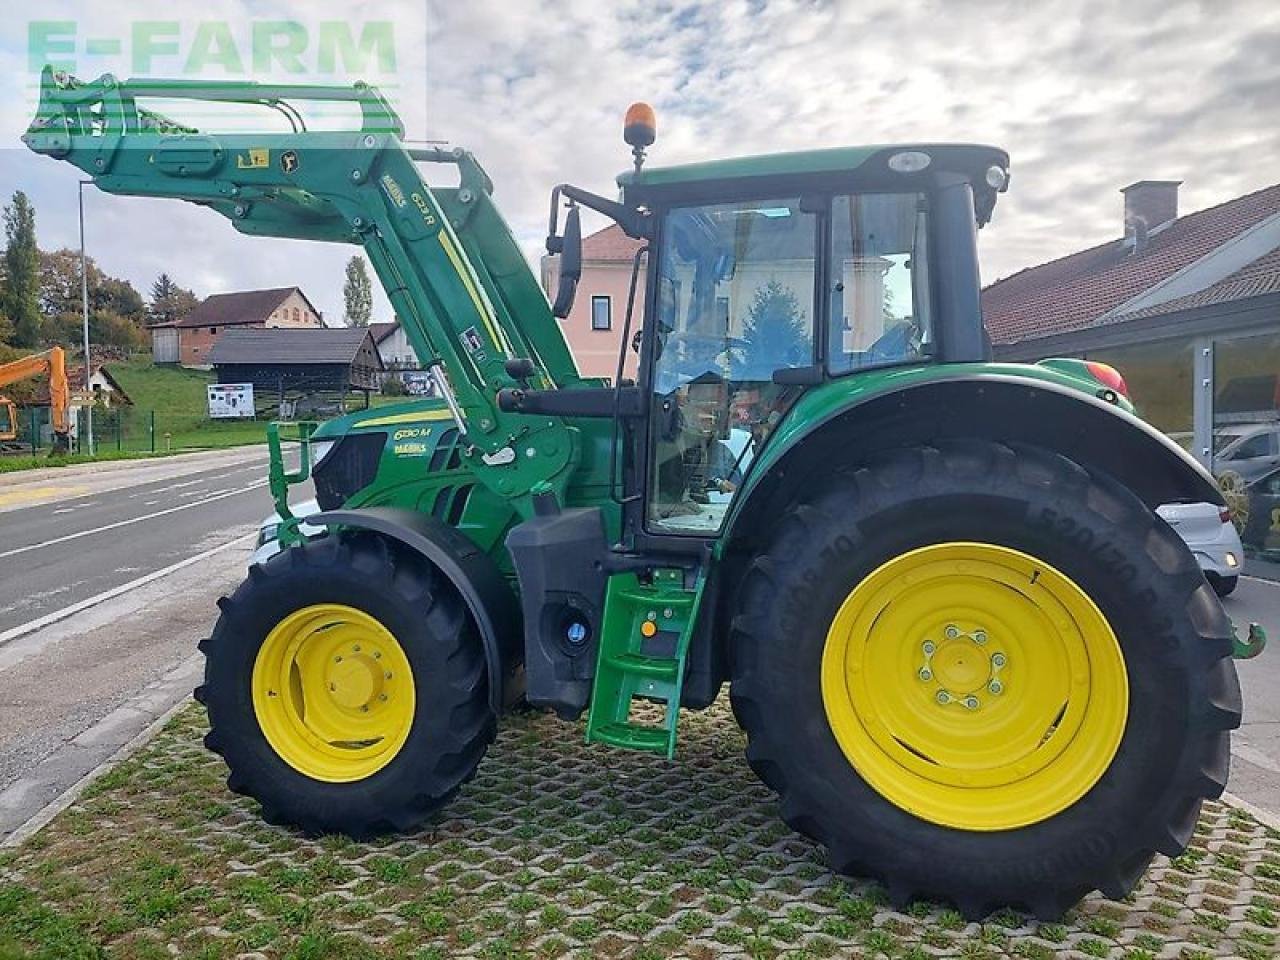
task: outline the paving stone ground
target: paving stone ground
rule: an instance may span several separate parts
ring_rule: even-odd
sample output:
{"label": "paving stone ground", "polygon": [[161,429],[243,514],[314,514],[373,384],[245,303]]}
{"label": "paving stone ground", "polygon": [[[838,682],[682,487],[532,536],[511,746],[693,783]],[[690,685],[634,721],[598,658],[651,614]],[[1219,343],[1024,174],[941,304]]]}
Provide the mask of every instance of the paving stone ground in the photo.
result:
{"label": "paving stone ground", "polygon": [[1091,896],[1060,923],[1042,923],[1012,912],[971,924],[943,906],[923,903],[895,912],[874,883],[838,877],[826,870],[820,850],[781,823],[772,793],[757,782],[742,759],[743,739],[724,706],[684,717],[677,761],[582,744],[582,728],[532,713],[509,717],[475,780],[430,830],[365,845],[334,837],[309,840],[259,821],[256,802],[227,793],[221,762],[200,747],[205,713],[194,705],[180,713],[145,749],[98,781],[69,809],[18,849],[0,852],[0,958],[286,957],[291,958],[720,957],[1022,957],[1239,957],[1256,960],[1280,956],[1280,834],[1224,804],[1208,804],[1191,850],[1173,862],[1161,858],[1126,903]]}

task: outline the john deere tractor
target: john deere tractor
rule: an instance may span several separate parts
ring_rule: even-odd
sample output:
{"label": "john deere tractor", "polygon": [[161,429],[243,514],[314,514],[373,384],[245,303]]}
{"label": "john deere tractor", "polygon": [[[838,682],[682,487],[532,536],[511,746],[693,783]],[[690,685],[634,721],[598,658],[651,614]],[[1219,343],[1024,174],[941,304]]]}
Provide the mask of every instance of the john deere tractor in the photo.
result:
{"label": "john deere tractor", "polygon": [[[519,701],[585,721],[587,740],[673,757],[680,710],[710,707],[726,684],[752,769],[779,795],[785,821],[825,846],[834,869],[880,877],[894,901],[941,897],[974,917],[1005,903],[1055,917],[1090,890],[1125,896],[1157,852],[1175,856],[1188,845],[1203,800],[1221,794],[1240,708],[1231,625],[1188,550],[1153,510],[1169,500],[1222,502],[1214,481],[1179,448],[1135,416],[1114,369],[1069,359],[1028,366],[993,362],[980,311],[976,236],[1009,181],[1007,154],[990,146],[922,144],[836,148],[654,168],[642,165],[656,132],[651,109],[633,106],[624,128],[635,159],[614,200],[565,184],[552,193],[548,250],[558,255],[558,294],[550,305],[492,200],[492,182],[468,151],[406,146],[399,118],[374,88],[69,79],[46,70],[38,114],[24,139],[34,151],[73,163],[107,193],[179,198],[221,213],[242,233],[357,244],[370,259],[436,394],[329,422],[274,427],[272,480],[285,548],[221,602],[198,697],[209,709],[208,747],[226,759],[230,789],[257,798],[268,821],[358,837],[415,827],[447,804],[477,771],[504,711]],[[616,376],[609,381],[581,376],[556,317],[567,316],[582,269],[581,208],[601,214],[638,242]],[[296,130],[272,135],[199,132],[142,105],[186,99],[256,104],[286,113]],[[359,107],[359,129],[310,132],[289,104],[323,100]],[[326,535],[303,538],[287,503],[290,484],[313,477]],[[286,471],[281,439],[302,441],[302,468]],[[457,185],[428,185],[450,167]]]}

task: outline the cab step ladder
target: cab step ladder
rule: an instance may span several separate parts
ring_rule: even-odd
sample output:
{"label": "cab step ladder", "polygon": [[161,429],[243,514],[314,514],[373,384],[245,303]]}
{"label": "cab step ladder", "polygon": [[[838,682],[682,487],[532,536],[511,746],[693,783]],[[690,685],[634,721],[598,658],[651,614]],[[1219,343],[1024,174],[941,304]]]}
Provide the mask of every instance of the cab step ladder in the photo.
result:
{"label": "cab step ladder", "polygon": [[[641,583],[633,572],[612,575],[607,586],[604,619],[586,735],[587,742],[600,742],[619,747],[665,754],[669,760],[674,757],[680,699],[688,649],[704,589],[705,575],[700,572],[693,590],[685,587],[685,571],[677,569],[655,570],[650,584]],[[660,727],[631,719],[633,698],[655,701],[665,709]]]}

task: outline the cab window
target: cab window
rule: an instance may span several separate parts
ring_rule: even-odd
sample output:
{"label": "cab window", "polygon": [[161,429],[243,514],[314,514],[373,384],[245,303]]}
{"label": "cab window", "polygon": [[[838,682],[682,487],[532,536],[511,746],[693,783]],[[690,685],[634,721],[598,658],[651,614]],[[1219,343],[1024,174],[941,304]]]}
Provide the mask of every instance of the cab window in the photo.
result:
{"label": "cab window", "polygon": [[927,223],[924,196],[917,194],[866,194],[836,196],[832,206],[832,247],[828,356],[829,370],[836,375],[870,367],[922,361],[932,352],[933,335],[929,306]]}
{"label": "cab window", "polygon": [[772,382],[774,370],[813,365],[815,354],[813,342],[817,216],[803,209],[797,196],[675,208],[664,218],[658,259],[649,449],[650,473],[647,525],[655,532],[709,535],[719,531],[733,494],[754,454],[783,413],[788,390]]}

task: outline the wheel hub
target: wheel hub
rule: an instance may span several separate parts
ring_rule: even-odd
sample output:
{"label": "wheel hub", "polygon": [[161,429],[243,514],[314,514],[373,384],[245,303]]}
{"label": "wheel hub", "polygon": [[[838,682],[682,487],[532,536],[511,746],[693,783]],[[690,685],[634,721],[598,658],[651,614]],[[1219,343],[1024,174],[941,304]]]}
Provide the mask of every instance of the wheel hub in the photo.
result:
{"label": "wheel hub", "polygon": [[367,710],[374,704],[388,700],[386,691],[391,675],[380,666],[381,651],[367,653],[352,653],[346,656],[337,655],[325,674],[330,697],[338,707],[348,710]]}
{"label": "wheel hub", "polygon": [[987,630],[979,626],[967,631],[956,624],[949,624],[943,629],[941,641],[925,640],[922,644],[923,663],[916,673],[920,680],[936,687],[935,702],[943,706],[957,704],[972,710],[982,709],[983,694],[998,696],[1004,693],[1005,685],[998,675],[1008,662],[1007,656],[994,643],[989,643]]}

